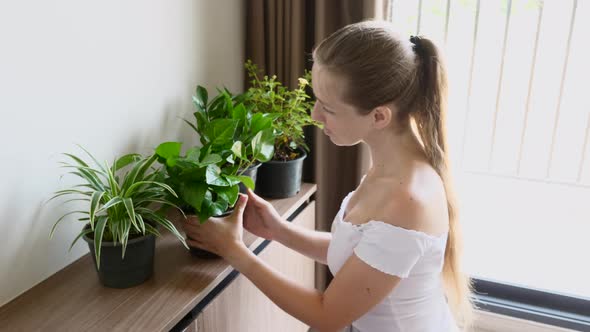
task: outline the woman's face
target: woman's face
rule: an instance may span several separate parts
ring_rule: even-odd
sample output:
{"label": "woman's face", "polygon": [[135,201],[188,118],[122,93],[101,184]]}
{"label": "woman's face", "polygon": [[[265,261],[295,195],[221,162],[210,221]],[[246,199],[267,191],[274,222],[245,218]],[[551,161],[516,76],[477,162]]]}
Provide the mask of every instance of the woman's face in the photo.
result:
{"label": "woman's face", "polygon": [[349,146],[354,145],[362,141],[369,132],[371,125],[371,117],[367,115],[362,115],[358,113],[354,107],[344,102],[342,97],[346,92],[346,84],[342,78],[335,74],[325,69],[320,65],[314,64],[312,70],[312,78],[313,90],[316,97],[316,102],[312,112],[312,118],[324,125],[324,133],[328,136],[334,144],[341,146]]}

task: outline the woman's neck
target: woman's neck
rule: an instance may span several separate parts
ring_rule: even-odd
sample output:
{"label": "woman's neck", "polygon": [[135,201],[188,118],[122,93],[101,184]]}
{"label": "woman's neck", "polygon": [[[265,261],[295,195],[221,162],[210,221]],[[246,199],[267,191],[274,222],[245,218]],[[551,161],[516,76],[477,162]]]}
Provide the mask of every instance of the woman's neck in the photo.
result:
{"label": "woman's neck", "polygon": [[418,139],[412,130],[409,128],[401,132],[396,132],[392,130],[384,130],[374,133],[364,141],[368,146],[370,151],[371,163],[368,173],[371,177],[396,177],[405,173],[414,161],[426,161],[422,147]]}

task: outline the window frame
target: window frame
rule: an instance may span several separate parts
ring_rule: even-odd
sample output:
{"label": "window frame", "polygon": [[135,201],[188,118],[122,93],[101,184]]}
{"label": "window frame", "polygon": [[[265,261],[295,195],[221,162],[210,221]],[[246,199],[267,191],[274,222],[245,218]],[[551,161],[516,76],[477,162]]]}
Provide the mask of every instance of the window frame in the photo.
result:
{"label": "window frame", "polygon": [[474,303],[477,309],[498,314],[527,320],[549,325],[581,331],[590,331],[590,299],[540,290],[508,283],[494,281],[482,278],[473,278],[474,292]]}

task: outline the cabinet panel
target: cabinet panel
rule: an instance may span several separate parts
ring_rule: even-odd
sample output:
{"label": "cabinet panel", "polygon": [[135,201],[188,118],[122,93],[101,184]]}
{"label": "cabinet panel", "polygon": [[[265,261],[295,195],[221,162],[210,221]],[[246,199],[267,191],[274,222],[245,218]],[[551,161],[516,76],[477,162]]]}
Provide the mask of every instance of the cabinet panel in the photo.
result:
{"label": "cabinet panel", "polygon": [[[254,332],[275,331],[279,329],[283,332],[306,332],[308,327],[283,311],[272,302],[248,280],[241,274],[214,300],[206,307],[202,313],[188,330],[192,331],[229,332]],[[268,264],[289,278],[310,288],[314,287],[314,261],[276,242],[272,242],[258,255],[268,263]],[[315,229],[315,202],[311,202],[292,222],[310,229]]]}

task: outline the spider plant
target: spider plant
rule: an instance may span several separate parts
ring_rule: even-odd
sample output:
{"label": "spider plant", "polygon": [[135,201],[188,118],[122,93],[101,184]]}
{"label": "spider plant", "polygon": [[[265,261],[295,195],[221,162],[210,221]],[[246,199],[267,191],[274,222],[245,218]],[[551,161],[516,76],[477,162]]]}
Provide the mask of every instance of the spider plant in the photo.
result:
{"label": "spider plant", "polygon": [[97,269],[100,268],[101,246],[103,242],[112,242],[116,245],[121,244],[121,254],[124,259],[128,240],[150,234],[160,236],[158,225],[174,234],[188,249],[183,237],[169,219],[155,207],[171,206],[180,210],[168,197],[178,197],[173,189],[163,182],[162,170],[150,167],[157,159],[156,155],[145,157],[138,154],[127,154],[117,159],[109,166],[106,162],[103,166],[86,150],[82,148],[95,164],[92,166],[81,158],[73,154],[63,153],[71,162],[62,162],[63,167],[71,171],[67,173],[78,177],[83,181],[69,189],[58,190],[50,200],[64,196],[74,196],[65,202],[85,201],[86,209],[71,211],[65,214],[54,223],[50,233],[51,238],[58,224],[71,215],[78,215],[77,220],[87,224],[70,245],[70,249],[83,236],[93,240]]}

